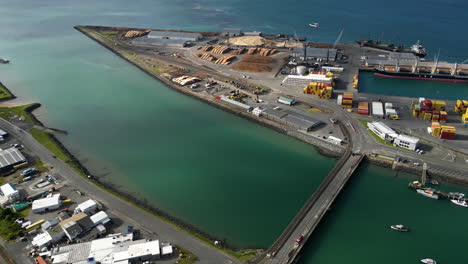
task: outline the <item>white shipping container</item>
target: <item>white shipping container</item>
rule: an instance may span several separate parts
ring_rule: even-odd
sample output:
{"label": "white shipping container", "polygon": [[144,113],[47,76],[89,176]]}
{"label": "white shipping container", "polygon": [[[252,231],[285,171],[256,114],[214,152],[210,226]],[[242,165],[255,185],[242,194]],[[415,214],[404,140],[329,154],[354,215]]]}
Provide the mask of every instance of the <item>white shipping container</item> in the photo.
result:
{"label": "white shipping container", "polygon": [[342,105],[342,100],[343,96],[342,95],[338,95],[337,99],[337,103],[338,105]]}
{"label": "white shipping container", "polygon": [[383,106],[381,102],[372,102],[372,116],[379,117],[384,117]]}
{"label": "white shipping container", "polygon": [[385,109],[393,109],[393,104],[388,102],[386,103],[385,104]]}
{"label": "white shipping container", "polygon": [[418,101],[420,103],[424,101],[425,99],[426,98],[420,97]]}

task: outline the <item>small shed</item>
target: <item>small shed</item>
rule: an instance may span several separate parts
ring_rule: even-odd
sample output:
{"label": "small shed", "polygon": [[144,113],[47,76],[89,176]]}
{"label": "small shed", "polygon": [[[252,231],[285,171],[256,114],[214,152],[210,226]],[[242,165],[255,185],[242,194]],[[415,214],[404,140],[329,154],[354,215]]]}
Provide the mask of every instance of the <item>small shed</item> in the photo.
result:
{"label": "small shed", "polygon": [[98,210],[98,206],[97,202],[91,199],[90,199],[86,201],[82,203],[81,203],[75,208],[75,212],[77,213],[82,212],[87,214],[91,212],[94,212],[97,208]]}
{"label": "small shed", "polygon": [[90,217],[91,221],[95,224],[93,225],[105,224],[109,222],[110,220],[110,219],[106,213],[102,211],[99,212],[95,214]]}

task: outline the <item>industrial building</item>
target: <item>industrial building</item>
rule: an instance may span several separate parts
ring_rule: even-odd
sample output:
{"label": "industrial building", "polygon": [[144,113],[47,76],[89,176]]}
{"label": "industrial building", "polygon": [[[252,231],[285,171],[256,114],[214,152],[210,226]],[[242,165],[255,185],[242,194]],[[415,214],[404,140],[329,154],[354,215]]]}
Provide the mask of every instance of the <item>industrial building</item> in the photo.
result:
{"label": "industrial building", "polygon": [[186,40],[180,39],[167,39],[149,38],[146,36],[142,37],[140,37],[132,39],[132,44],[141,45],[146,45],[165,46],[178,48],[182,48],[188,46],[191,42]]}
{"label": "industrial building", "polygon": [[393,143],[394,143],[394,145],[414,151],[415,151],[418,146],[419,142],[419,139],[414,137],[409,136],[400,134],[400,135],[397,136]]}
{"label": "industrial building", "polygon": [[55,194],[51,196],[41,199],[34,200],[32,204],[32,212],[35,213],[41,213],[47,211],[56,209],[60,207],[61,205],[60,194]]}
{"label": "industrial building", "polygon": [[224,30],[223,28],[222,36],[229,37],[235,37],[242,36],[243,34],[241,30],[242,29],[236,28],[225,28]]}
{"label": "industrial building", "polygon": [[75,209],[75,213],[77,213],[82,212],[87,214],[92,213],[99,209],[100,206],[99,206],[97,202],[91,199],[79,204]]}
{"label": "industrial building", "polygon": [[[134,241],[132,232],[127,234],[114,234],[104,238],[98,239],[88,242],[53,248],[51,251],[52,264],[81,264],[90,263],[113,264],[126,264],[130,263],[155,260],[159,259],[161,256],[161,251],[159,240],[150,241],[145,239]],[[172,246],[168,245],[163,247],[165,254],[172,253]]]}
{"label": "industrial building", "polygon": [[175,40],[194,41],[192,42],[197,41],[203,38],[203,37],[200,33],[182,32],[161,31],[152,31],[146,36],[150,39],[166,39]]}
{"label": "industrial building", "polygon": [[306,86],[312,82],[322,83],[326,83],[329,84],[333,83],[333,78],[327,76],[322,74],[312,74],[310,75],[304,75],[306,76],[298,75],[289,75],[284,78],[282,82],[282,85],[288,87],[294,88],[298,88],[302,89]]}
{"label": "industrial building", "polygon": [[0,172],[2,172],[10,170],[16,165],[27,162],[27,160],[23,155],[17,148],[13,147],[4,150],[0,150]]}
{"label": "industrial building", "polygon": [[309,116],[289,111],[285,111],[272,109],[266,109],[261,113],[267,118],[279,122],[281,122],[301,130],[310,131],[324,122],[316,119]]}
{"label": "industrial building", "polygon": [[20,193],[13,184],[9,183],[2,185],[0,188],[2,194],[5,198],[5,200],[7,200],[10,202],[14,202],[20,199]]}
{"label": "industrial building", "polygon": [[294,48],[292,53],[293,57],[297,57],[303,60],[314,60],[331,61],[335,61],[337,57],[337,50],[335,49],[322,48],[306,47],[296,47],[298,48]]}
{"label": "industrial building", "polygon": [[385,124],[381,122],[369,122],[368,125],[368,127],[371,131],[384,140],[389,142],[393,142],[394,139],[397,138],[398,134],[392,129]]}
{"label": "industrial building", "polygon": [[72,241],[79,235],[92,229],[95,225],[91,219],[86,213],[81,212],[77,214],[76,214],[71,217],[66,219],[59,223],[69,240]]}
{"label": "industrial building", "polygon": [[96,225],[104,224],[108,224],[106,223],[110,222],[110,218],[108,216],[104,211],[101,211],[91,216],[90,219],[96,227]]}

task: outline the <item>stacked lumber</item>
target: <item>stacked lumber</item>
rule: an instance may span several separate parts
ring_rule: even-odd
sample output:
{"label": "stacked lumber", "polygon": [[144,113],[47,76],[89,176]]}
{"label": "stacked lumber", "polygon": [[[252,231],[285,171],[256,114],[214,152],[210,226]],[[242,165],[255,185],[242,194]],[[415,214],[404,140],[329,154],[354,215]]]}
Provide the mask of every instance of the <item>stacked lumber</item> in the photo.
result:
{"label": "stacked lumber", "polygon": [[242,54],[247,50],[244,48],[239,48],[237,51],[237,53],[238,55]]}
{"label": "stacked lumber", "polygon": [[199,57],[201,59],[211,62],[216,61],[217,59],[216,57],[210,54],[204,53],[196,53],[195,56]]}
{"label": "stacked lumber", "polygon": [[274,54],[276,51],[276,49],[261,48],[259,51],[259,55],[264,56],[268,56]]}
{"label": "stacked lumber", "polygon": [[213,46],[209,45],[205,46],[204,45],[201,49],[201,51],[206,52],[208,52],[212,50],[213,48]]}
{"label": "stacked lumber", "polygon": [[126,32],[124,36],[126,38],[131,38],[140,37],[146,35],[151,31],[149,30],[141,31],[131,30],[127,32]]}
{"label": "stacked lumber", "polygon": [[218,45],[214,47],[211,51],[212,54],[223,54],[229,51],[230,51],[230,47],[226,46]]}
{"label": "stacked lumber", "polygon": [[252,48],[248,49],[247,53],[248,55],[252,55],[256,53],[258,50],[257,48]]}
{"label": "stacked lumber", "polygon": [[225,56],[221,57],[217,60],[215,62],[216,64],[229,65],[232,61],[233,60],[237,57],[235,56]]}

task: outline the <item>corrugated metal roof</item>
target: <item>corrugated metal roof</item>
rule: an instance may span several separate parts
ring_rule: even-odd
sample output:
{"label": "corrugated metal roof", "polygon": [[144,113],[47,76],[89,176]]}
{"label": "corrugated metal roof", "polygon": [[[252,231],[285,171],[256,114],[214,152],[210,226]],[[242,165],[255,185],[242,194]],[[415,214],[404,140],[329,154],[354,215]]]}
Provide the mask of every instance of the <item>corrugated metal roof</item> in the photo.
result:
{"label": "corrugated metal roof", "polygon": [[[306,50],[306,56],[309,57],[323,58],[327,58],[327,54],[329,58],[335,58],[337,54],[337,50],[335,49],[321,48],[307,47]],[[300,48],[295,48],[293,49],[293,53],[295,53],[299,55],[299,56],[303,56],[304,52],[304,47],[298,47]]]}
{"label": "corrugated metal roof", "polygon": [[176,38],[174,39],[180,38],[197,40],[200,38],[202,38],[202,35],[200,33],[180,32],[159,31],[158,31],[152,31],[148,34],[148,38]]}
{"label": "corrugated metal roof", "polygon": [[419,139],[417,138],[405,135],[401,135],[401,134],[395,139],[402,141],[408,142],[410,143],[417,144],[419,141]]}
{"label": "corrugated metal roof", "polygon": [[138,44],[155,45],[159,45],[178,46],[182,46],[182,47],[187,44],[188,40],[184,39],[174,39],[154,38],[149,38],[145,36],[145,37],[134,38],[132,41],[133,44]]}
{"label": "corrugated metal roof", "polygon": [[13,165],[27,161],[26,160],[26,159],[21,152],[17,149],[13,147],[8,149],[0,151],[0,168],[3,168],[10,165]]}

